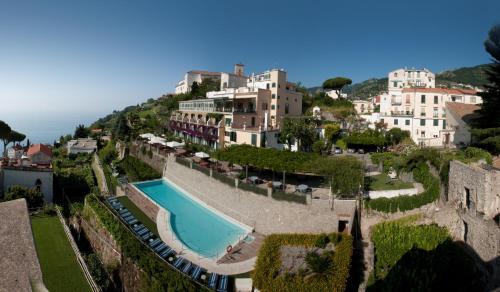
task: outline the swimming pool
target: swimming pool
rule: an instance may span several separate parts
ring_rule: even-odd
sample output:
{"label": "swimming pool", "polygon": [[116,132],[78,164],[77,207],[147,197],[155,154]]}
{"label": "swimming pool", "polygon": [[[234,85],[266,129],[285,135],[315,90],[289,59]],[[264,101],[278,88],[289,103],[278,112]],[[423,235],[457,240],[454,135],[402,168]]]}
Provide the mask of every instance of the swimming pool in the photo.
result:
{"label": "swimming pool", "polygon": [[183,191],[165,180],[161,179],[160,180],[138,183],[133,184],[142,192],[152,200],[165,209],[170,212],[170,224],[178,239],[186,246],[193,251],[205,257],[212,258],[216,258],[221,256],[225,253],[227,245],[232,245],[249,233],[247,229],[233,221],[225,218],[195,200]]}

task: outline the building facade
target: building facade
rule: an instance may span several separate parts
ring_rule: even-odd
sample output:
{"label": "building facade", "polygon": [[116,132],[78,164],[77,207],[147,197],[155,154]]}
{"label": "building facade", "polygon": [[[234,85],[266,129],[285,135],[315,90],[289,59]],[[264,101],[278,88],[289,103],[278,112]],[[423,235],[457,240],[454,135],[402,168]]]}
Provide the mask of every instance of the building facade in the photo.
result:
{"label": "building facade", "polygon": [[69,155],[70,154],[77,154],[81,153],[90,154],[96,151],[97,149],[97,141],[93,139],[89,138],[78,138],[80,139],[71,140],[67,142],[67,146],[66,147]]}
{"label": "building facade", "polygon": [[388,129],[396,127],[409,131],[414,142],[422,146],[442,147],[449,144],[449,137],[446,122],[446,102],[456,102],[468,104],[481,104],[482,100],[475,90],[465,89],[453,89],[435,88],[435,79],[434,74],[426,69],[418,70],[399,69],[389,73],[388,93],[380,95],[380,120],[386,124]]}
{"label": "building facade", "polygon": [[187,72],[182,80],[178,82],[175,88],[175,94],[179,94],[190,93],[193,82],[197,82],[198,84],[202,83],[204,79],[213,79],[217,81],[221,81],[221,72],[214,72],[198,70],[194,70]]}
{"label": "building facade", "polygon": [[286,72],[282,70],[271,70],[260,74],[254,75],[246,80],[246,86],[235,88],[226,88],[220,91],[208,92],[205,99],[183,101],[179,102],[179,110],[171,118],[169,127],[175,134],[195,143],[207,145],[216,149],[235,144],[247,144],[259,147],[270,147],[279,148],[279,127],[284,117],[293,116],[300,116],[302,112],[302,95],[295,91],[295,84],[288,82],[286,78]]}
{"label": "building facade", "polygon": [[475,111],[480,108],[478,105],[453,102],[446,102],[446,128],[443,132],[444,138],[444,146],[447,148],[464,147],[472,143],[471,127],[470,124],[476,116]]}

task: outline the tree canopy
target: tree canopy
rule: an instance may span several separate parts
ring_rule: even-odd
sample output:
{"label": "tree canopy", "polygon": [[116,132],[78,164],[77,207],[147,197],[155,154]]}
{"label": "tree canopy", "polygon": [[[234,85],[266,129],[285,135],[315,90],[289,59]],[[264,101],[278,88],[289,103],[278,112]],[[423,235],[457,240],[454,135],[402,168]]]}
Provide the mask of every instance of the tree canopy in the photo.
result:
{"label": "tree canopy", "polygon": [[12,142],[19,142],[23,141],[26,137],[25,135],[11,129],[11,127],[6,123],[0,120],[0,140],[2,140],[4,147],[4,156],[6,155],[7,151],[7,146]]}
{"label": "tree canopy", "polygon": [[300,150],[309,150],[314,142],[316,138],[316,122],[310,117],[302,117],[298,118],[285,118],[283,122],[283,127],[282,127],[280,136],[283,142],[288,144],[289,148],[294,140],[298,141],[298,146]]}
{"label": "tree canopy", "polygon": [[479,93],[483,100],[482,108],[477,111],[480,115],[477,121],[477,126],[480,128],[491,128],[500,127],[500,49],[500,25],[496,25],[490,30],[488,38],[484,44],[486,51],[491,55],[493,63],[490,67],[490,69],[486,71],[489,84],[485,85],[486,91]]}
{"label": "tree canopy", "polygon": [[334,77],[336,78],[331,78],[324,81],[322,87],[326,90],[334,90],[338,95],[340,98],[340,93],[344,86],[352,84],[352,80],[348,78],[344,77]]}

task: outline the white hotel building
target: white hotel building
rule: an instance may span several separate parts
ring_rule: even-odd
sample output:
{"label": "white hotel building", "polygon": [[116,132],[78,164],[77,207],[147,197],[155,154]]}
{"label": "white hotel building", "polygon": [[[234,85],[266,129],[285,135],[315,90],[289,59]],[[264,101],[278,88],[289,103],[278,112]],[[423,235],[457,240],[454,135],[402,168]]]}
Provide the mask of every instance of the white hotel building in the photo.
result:
{"label": "white hotel building", "polygon": [[446,102],[455,102],[467,104],[478,104],[482,103],[482,99],[477,94],[476,90],[464,89],[453,89],[435,88],[435,75],[427,69],[399,69],[389,73],[388,80],[388,93],[381,95],[380,112],[380,120],[387,124],[387,129],[397,127],[410,132],[413,140],[419,145],[424,146],[441,147],[450,143],[450,137],[444,133],[449,133],[446,121]]}

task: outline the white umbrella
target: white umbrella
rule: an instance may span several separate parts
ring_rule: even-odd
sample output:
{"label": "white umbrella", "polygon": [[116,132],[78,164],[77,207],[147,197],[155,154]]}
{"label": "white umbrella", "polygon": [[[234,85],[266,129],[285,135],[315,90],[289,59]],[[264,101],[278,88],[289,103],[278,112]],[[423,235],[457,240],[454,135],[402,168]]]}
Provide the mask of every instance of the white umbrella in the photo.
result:
{"label": "white umbrella", "polygon": [[166,144],[166,140],[163,138],[154,136],[154,137],[150,139],[149,144],[154,144],[156,143],[164,145]]}
{"label": "white umbrella", "polygon": [[196,152],[195,155],[196,157],[203,158],[208,158],[210,157],[209,154],[208,154],[204,152]]}
{"label": "white umbrella", "polygon": [[171,142],[167,142],[166,145],[167,146],[173,148],[183,147],[185,145],[184,143],[180,143],[176,141],[169,141]]}
{"label": "white umbrella", "polygon": [[140,137],[146,139],[151,139],[155,137],[155,135],[150,133],[144,133],[146,134],[141,134]]}

